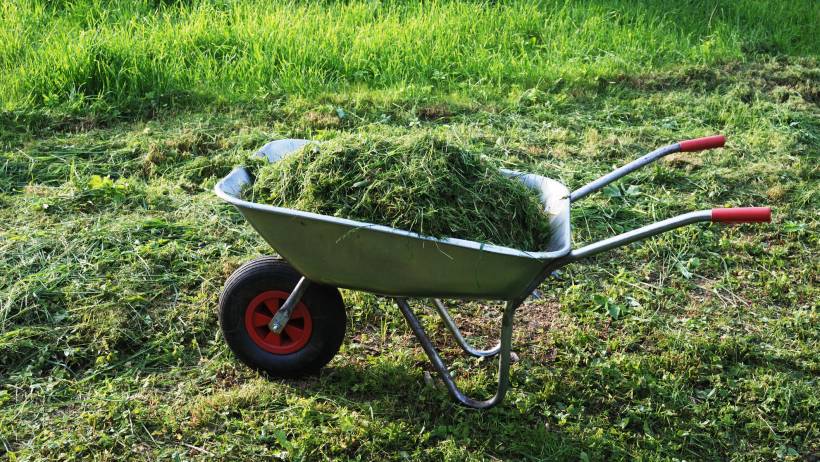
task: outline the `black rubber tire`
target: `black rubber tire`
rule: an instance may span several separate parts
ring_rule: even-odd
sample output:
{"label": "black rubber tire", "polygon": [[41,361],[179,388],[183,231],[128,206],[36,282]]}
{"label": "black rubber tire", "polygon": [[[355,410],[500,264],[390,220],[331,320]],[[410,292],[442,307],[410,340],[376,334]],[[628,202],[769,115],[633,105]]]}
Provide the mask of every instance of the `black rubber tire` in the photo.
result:
{"label": "black rubber tire", "polygon": [[312,319],[312,332],[307,343],[298,351],[288,354],[274,354],[260,348],[251,338],[245,326],[244,315],[249,303],[258,295],[265,291],[276,290],[291,292],[302,276],[285,261],[274,257],[262,257],[247,263],[236,270],[227,280],[219,300],[219,322],[225,341],[238,359],[250,367],[275,377],[293,378],[316,373],[336,355],[344,339],[346,324],[346,314],[343,300],[337,288],[315,283],[310,284],[303,296],[302,301],[306,306]]}

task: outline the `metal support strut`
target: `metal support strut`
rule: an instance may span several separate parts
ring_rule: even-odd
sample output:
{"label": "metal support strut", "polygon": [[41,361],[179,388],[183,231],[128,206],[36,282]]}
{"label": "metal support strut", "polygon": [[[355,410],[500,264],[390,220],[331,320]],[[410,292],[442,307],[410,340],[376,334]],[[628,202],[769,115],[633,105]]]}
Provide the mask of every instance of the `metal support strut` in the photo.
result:
{"label": "metal support strut", "polygon": [[439,314],[448,329],[453,335],[460,347],[469,355],[482,358],[487,357],[493,357],[499,353],[501,346],[500,342],[490,349],[482,350],[475,348],[465,339],[444,305],[440,299],[433,299],[435,309]]}
{"label": "metal support strut", "polygon": [[572,192],[570,196],[570,201],[575,202],[591,193],[600,189],[618,179],[644,166],[654,162],[658,159],[667,155],[680,151],[680,144],[674,144],[659,148],[595,180]]}
{"label": "metal support strut", "polygon": [[494,406],[502,401],[509,386],[509,373],[511,358],[511,343],[514,313],[521,301],[508,301],[505,307],[502,320],[500,344],[497,390],[494,396],[487,400],[475,400],[465,395],[458,387],[451,376],[447,367],[436,350],[405,298],[395,298],[396,302],[422,347],[452,396],[460,403],[465,406],[476,409],[485,409]]}
{"label": "metal support strut", "polygon": [[280,334],[284,329],[293,311],[310,285],[311,281],[302,276],[285,302],[281,307],[274,315],[268,325],[269,329],[276,334]]}

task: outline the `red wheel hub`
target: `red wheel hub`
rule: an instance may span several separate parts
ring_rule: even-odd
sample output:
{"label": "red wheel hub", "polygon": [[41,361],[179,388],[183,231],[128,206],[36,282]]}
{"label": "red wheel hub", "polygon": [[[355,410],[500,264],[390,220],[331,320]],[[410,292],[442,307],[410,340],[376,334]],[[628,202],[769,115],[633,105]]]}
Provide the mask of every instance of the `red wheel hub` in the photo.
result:
{"label": "red wheel hub", "polygon": [[245,328],[256,345],[268,352],[281,355],[293,353],[304,347],[310,338],[312,331],[312,319],[305,303],[299,302],[293,311],[291,316],[284,329],[280,334],[276,334],[269,329],[268,325],[275,314],[290,294],[288,292],[272,290],[261,293],[250,302],[245,312]]}

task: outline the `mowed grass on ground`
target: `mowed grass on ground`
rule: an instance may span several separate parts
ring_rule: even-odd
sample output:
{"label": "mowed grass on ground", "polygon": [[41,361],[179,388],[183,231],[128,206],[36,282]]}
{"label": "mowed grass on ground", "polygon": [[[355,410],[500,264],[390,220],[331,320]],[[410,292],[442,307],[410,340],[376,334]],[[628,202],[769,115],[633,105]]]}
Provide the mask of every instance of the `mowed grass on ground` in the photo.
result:
{"label": "mowed grass on ground", "polygon": [[[11,1],[0,5],[0,458],[14,460],[224,459],[303,460],[323,459],[812,460],[820,454],[820,320],[818,314],[818,153],[820,145],[820,10],[814,2],[646,2],[640,6],[618,1],[488,4],[464,1],[429,4],[379,3],[61,2]],[[348,337],[339,355],[320,376],[294,381],[268,380],[237,364],[219,335],[215,309],[221,284],[239,264],[271,251],[234,210],[210,193],[214,182],[269,139],[290,137],[331,138],[343,132],[393,131],[401,134],[429,124],[474,141],[511,167],[545,173],[575,187],[661,144],[721,132],[730,138],[725,149],[670,157],[573,206],[573,239],[582,244],[687,211],[722,206],[772,205],[775,222],[760,226],[690,226],[568,268],[519,310],[514,347],[521,360],[512,369],[513,387],[504,405],[485,412],[466,411],[424,380],[426,358],[390,301],[347,291]],[[494,385],[494,363],[464,358],[439,326],[436,336],[465,390],[487,395]],[[493,342],[501,306],[473,302],[453,313],[479,345]]]}

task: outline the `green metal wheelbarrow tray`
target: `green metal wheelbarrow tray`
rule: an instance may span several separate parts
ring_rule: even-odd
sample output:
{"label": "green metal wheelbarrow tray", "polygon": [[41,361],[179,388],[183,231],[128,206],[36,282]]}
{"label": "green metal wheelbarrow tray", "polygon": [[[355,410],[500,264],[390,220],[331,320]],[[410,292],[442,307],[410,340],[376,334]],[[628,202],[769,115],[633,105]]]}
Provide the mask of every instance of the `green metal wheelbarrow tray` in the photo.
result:
{"label": "green metal wheelbarrow tray", "polygon": [[[290,377],[315,372],[333,358],[343,341],[346,319],[339,288],[362,291],[393,298],[451,395],[460,403],[471,408],[488,408],[502,402],[509,385],[513,320],[517,308],[557,269],[591,256],[689,224],[706,221],[735,223],[771,221],[771,210],[766,207],[755,207],[703,210],[683,214],[581,247],[572,249],[570,215],[572,203],[639,168],[673,152],[708,150],[725,145],[723,135],[668,144],[572,192],[558,181],[538,175],[508,171],[503,173],[538,191],[553,232],[544,250],[532,252],[454,238],[438,239],[391,227],[244,201],[240,192],[255,180],[246,168],[236,168],[214,187],[217,195],[235,207],[284,260],[265,257],[245,264],[229,278],[220,297],[219,321],[226,341],[239,359],[252,367],[275,376]],[[499,356],[497,393],[487,401],[467,397],[459,388],[406,300],[410,298],[432,298],[433,306],[465,352],[476,357]],[[442,302],[443,298],[505,301],[499,344],[487,350],[476,349],[465,340]],[[310,141],[289,139],[270,142],[256,154],[275,163]]]}

